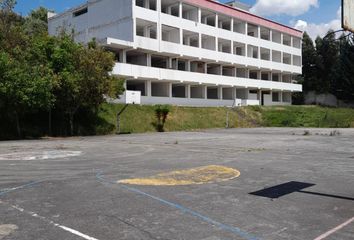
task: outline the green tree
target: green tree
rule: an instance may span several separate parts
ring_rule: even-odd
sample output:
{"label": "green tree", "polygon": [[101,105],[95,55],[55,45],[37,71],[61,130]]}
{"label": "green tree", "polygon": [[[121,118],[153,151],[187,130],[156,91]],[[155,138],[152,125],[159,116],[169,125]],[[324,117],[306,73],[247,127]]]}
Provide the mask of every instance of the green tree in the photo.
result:
{"label": "green tree", "polygon": [[33,65],[29,62],[21,62],[13,58],[6,53],[0,51],[0,105],[3,111],[9,115],[9,117],[13,117],[15,121],[18,137],[21,138],[22,136],[20,120],[23,114],[32,110],[46,108],[51,104],[52,95],[48,88],[51,81],[50,74],[50,70],[38,65]]}
{"label": "green tree", "polygon": [[303,62],[303,83],[304,91],[307,92],[312,91],[316,91],[319,84],[319,80],[317,74],[317,64],[318,58],[314,44],[312,40],[309,35],[305,32],[303,36],[302,50]]}
{"label": "green tree", "polygon": [[60,39],[59,44],[54,50],[52,62],[54,71],[58,76],[58,86],[55,90],[56,100],[56,108],[61,110],[68,118],[70,129],[70,134],[74,135],[74,117],[80,108],[88,108],[96,111],[100,104],[105,103],[105,96],[116,97],[123,92],[123,82],[110,74],[115,63],[113,54],[105,51],[101,48],[96,46],[96,44],[90,44],[88,48],[75,43],[72,37],[63,35]]}
{"label": "green tree", "polygon": [[354,46],[353,42],[354,38],[353,36],[350,38],[343,38],[340,42],[340,54],[338,63],[336,67],[336,73],[335,82],[337,93],[336,91],[336,96],[340,99],[349,102],[354,102]]}
{"label": "green tree", "polygon": [[335,67],[339,59],[339,45],[334,32],[331,29],[324,38],[317,37],[316,42],[316,49],[318,58],[316,63],[317,69],[317,76],[320,81],[317,85],[316,90],[318,93],[328,93],[335,88],[334,85],[335,71],[336,71]]}
{"label": "green tree", "polygon": [[41,7],[39,8],[31,11],[28,17],[26,17],[24,27],[25,28],[25,32],[30,35],[34,35],[47,34],[48,28],[48,24],[47,17],[48,11],[45,7]]}

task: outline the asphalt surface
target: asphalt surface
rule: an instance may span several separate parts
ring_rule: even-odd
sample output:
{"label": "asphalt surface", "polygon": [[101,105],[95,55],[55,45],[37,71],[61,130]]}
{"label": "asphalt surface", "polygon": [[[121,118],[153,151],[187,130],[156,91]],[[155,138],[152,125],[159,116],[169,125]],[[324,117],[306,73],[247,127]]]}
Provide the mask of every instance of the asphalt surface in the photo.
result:
{"label": "asphalt surface", "polygon": [[[340,129],[338,136],[329,136],[331,129],[309,129],[310,135],[304,136],[305,129],[235,129],[198,132],[187,132],[41,140],[31,141],[12,141],[0,143],[0,240],[73,240],[78,239],[99,240],[176,239],[195,240],[264,239],[319,240],[326,239],[347,240],[354,239],[354,130]],[[215,165],[237,169],[242,175],[228,181],[182,186],[145,186],[121,184],[116,181],[124,179],[141,178],[172,171],[201,167]]]}

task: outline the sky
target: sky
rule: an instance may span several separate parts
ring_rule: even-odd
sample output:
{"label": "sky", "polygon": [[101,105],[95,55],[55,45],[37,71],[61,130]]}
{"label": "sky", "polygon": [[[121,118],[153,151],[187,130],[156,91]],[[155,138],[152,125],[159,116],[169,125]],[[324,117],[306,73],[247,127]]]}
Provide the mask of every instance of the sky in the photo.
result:
{"label": "sky", "polygon": [[[252,6],[251,12],[264,17],[286,25],[303,31],[307,31],[312,38],[316,38],[319,35],[324,36],[329,29],[336,30],[341,29],[341,17],[340,10],[341,0],[242,0],[240,1]],[[17,0],[16,11],[24,16],[28,14],[33,9],[43,6],[56,12],[61,12],[67,9],[86,2],[86,0]],[[219,0],[223,2],[230,0]]]}

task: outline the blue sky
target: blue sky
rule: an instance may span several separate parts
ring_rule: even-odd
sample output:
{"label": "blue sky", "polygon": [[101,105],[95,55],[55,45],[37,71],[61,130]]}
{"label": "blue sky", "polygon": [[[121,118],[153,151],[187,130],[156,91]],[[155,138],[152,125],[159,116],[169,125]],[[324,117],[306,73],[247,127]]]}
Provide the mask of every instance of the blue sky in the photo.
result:
{"label": "blue sky", "polygon": [[[300,0],[296,1],[292,0],[240,0],[243,2],[253,6],[256,4],[256,7],[252,10],[256,13],[265,17],[292,27],[296,27],[301,30],[307,30],[313,38],[318,35],[324,35],[329,28],[336,28],[340,29],[340,23],[338,15],[338,11],[341,4],[341,0]],[[80,4],[86,2],[86,0],[17,0],[16,12],[27,15],[29,11],[38,7],[43,6],[49,9],[55,10],[57,12],[61,12],[69,8]]]}

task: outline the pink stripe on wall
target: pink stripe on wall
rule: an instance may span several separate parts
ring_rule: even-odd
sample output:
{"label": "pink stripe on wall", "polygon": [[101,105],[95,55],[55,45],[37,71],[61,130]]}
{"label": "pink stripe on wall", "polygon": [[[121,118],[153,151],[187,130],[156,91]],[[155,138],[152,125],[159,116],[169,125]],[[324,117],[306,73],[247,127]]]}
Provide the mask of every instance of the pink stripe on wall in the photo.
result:
{"label": "pink stripe on wall", "polygon": [[200,7],[218,12],[223,14],[228,15],[247,22],[259,25],[279,31],[294,36],[302,38],[303,34],[302,31],[297,30],[289,27],[272,21],[252,14],[247,12],[242,11],[211,0],[183,0],[183,1]]}

